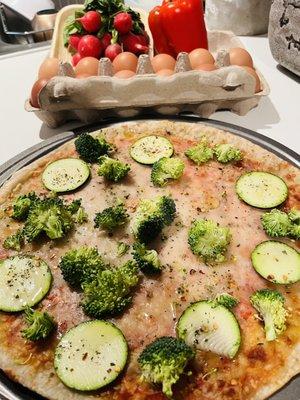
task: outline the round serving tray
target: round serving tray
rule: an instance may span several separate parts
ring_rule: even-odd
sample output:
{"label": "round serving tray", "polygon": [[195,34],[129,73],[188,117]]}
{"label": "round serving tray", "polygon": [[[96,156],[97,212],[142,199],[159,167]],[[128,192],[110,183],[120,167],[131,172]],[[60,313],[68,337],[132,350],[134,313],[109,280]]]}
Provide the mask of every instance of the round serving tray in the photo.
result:
{"label": "round serving tray", "polygon": [[[231,133],[244,138],[258,145],[275,154],[281,158],[300,168],[300,156],[295,152],[283,145],[269,138],[248,129],[219,121],[203,119],[195,116],[182,116],[167,118],[153,115],[144,117],[130,118],[125,120],[115,119],[106,120],[99,124],[86,126],[76,129],[72,132],[66,132],[44,141],[26,150],[4,164],[0,168],[0,187],[17,171],[45,155],[83,132],[91,132],[95,130],[126,122],[136,122],[146,120],[158,120],[160,119],[185,122],[200,123],[217,128],[225,130]],[[0,399],[7,400],[46,400],[45,399],[11,380],[0,370]],[[300,400],[300,376],[293,379],[282,389],[270,398],[270,400]]]}

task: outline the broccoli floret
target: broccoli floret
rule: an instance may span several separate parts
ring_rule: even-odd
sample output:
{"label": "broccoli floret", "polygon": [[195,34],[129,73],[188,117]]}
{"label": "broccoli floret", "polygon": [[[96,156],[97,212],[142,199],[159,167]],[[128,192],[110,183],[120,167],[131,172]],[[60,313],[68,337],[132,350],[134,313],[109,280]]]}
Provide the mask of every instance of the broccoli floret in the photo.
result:
{"label": "broccoli floret", "polygon": [[163,196],[158,198],[150,200],[149,199],[141,201],[138,207],[135,215],[132,221],[131,227],[134,235],[137,240],[144,243],[147,243],[156,238],[165,226],[170,225],[173,221],[175,217],[176,209],[174,201],[171,197]]}
{"label": "broccoli floret", "polygon": [[100,144],[102,147],[103,155],[111,153],[116,150],[115,149],[114,145],[111,145],[113,144],[107,142],[104,136],[105,135],[98,135],[97,134],[96,139]]}
{"label": "broccoli floret", "polygon": [[164,227],[164,225],[162,217],[158,215],[154,215],[142,216],[141,214],[133,221],[132,230],[134,235],[137,240],[143,243],[148,243],[156,238],[161,232]]}
{"label": "broccoli floret", "polygon": [[69,212],[73,215],[74,213],[75,215],[77,211],[78,211],[81,206],[82,199],[81,201],[81,199],[77,199],[73,201],[69,204],[68,204],[67,208]]}
{"label": "broccoli floret", "polygon": [[158,257],[158,253],[154,250],[148,250],[144,244],[138,242],[134,244],[133,249],[133,257],[137,263],[138,266],[144,273],[152,275],[155,274],[160,273],[162,269],[161,263]]}
{"label": "broccoli floret", "polygon": [[157,204],[158,209],[160,214],[163,219],[164,226],[168,226],[171,225],[175,218],[176,212],[176,206],[174,200],[169,196],[163,196],[158,199]]}
{"label": "broccoli floret", "polygon": [[77,288],[81,288],[82,284],[86,281],[92,281],[98,274],[101,271],[105,268],[104,262],[97,249],[96,248],[82,247],[77,249],[71,250],[64,255],[61,260],[59,266],[61,270],[63,276],[66,281],[73,287]]}
{"label": "broccoli floret", "polygon": [[123,203],[120,202],[115,206],[104,209],[102,212],[96,214],[94,219],[95,227],[111,232],[117,228],[125,224],[128,219],[128,215],[125,208]]}
{"label": "broccoli floret", "polygon": [[96,279],[91,282],[85,282],[83,285],[84,297],[82,305],[85,313],[89,316],[100,319],[103,317],[116,315],[121,313],[125,308],[129,306],[132,300],[132,292],[134,287],[138,284],[139,278],[139,273],[138,268],[134,262],[130,261],[120,267],[113,269],[107,269],[99,273]]}
{"label": "broccoli floret", "polygon": [[26,195],[19,196],[13,205],[14,212],[12,217],[25,222],[24,228],[15,235],[13,235],[6,240],[5,246],[19,250],[25,239],[29,242],[33,242],[43,233],[47,235],[50,239],[57,239],[61,238],[74,227],[74,222],[80,223],[84,222],[88,217],[81,206],[81,200],[76,200],[66,206],[61,198],[56,197],[40,198],[33,192]]}
{"label": "broccoli floret", "polygon": [[19,221],[24,221],[27,217],[31,207],[38,198],[36,194],[33,192],[27,193],[29,194],[19,196],[14,202],[13,205],[13,211],[12,218],[13,218]]}
{"label": "broccoli floret", "polygon": [[75,144],[76,150],[81,158],[85,161],[91,163],[96,163],[100,157],[104,155],[109,153],[112,149],[112,145],[111,145],[102,137],[95,138],[87,133],[83,133],[75,140]]}
{"label": "broccoli floret", "polygon": [[274,237],[281,237],[288,236],[294,239],[300,239],[300,225],[297,224],[297,210],[291,210],[288,214],[284,212],[277,209],[274,209],[269,212],[263,214],[261,218],[263,228],[269,236]]}
{"label": "broccoli floret", "polygon": [[288,234],[288,236],[296,240],[300,240],[300,211],[296,209],[291,209],[288,213],[288,217],[290,221],[291,222],[290,227]]}
{"label": "broccoli floret", "polygon": [[225,293],[219,294],[221,295],[216,296],[215,301],[219,304],[229,309],[234,308],[239,302],[237,299],[229,294]]}
{"label": "broccoli floret", "polygon": [[162,390],[165,395],[170,398],[173,396],[172,385],[178,381],[189,361],[193,359],[195,355],[194,351],[181,340],[171,337],[161,337],[156,340],[145,348],[138,358],[138,362],[141,370],[143,379],[151,383],[158,384],[162,384]]}
{"label": "broccoli floret", "polygon": [[229,228],[220,226],[215,222],[210,220],[201,219],[194,221],[189,231],[188,242],[190,246],[193,253],[201,257],[205,263],[215,262],[219,263],[225,261],[225,254],[227,250],[228,245],[231,239],[231,234]]}
{"label": "broccoli floret", "polygon": [[68,210],[61,199],[57,198],[47,198],[36,200],[30,209],[24,228],[24,235],[29,242],[36,240],[43,232],[51,239],[58,239],[63,237],[66,233],[72,229],[74,224],[71,213]]}
{"label": "broccoli floret", "polygon": [[287,214],[277,209],[274,209],[269,212],[265,213],[261,216],[261,220],[263,228],[269,236],[274,237],[280,237],[287,236],[290,230],[291,224],[291,222]]}
{"label": "broccoli floret", "polygon": [[103,177],[109,181],[116,182],[118,182],[123,179],[127,175],[130,170],[131,169],[129,165],[115,159],[113,159],[107,156],[103,156],[99,158],[99,164],[100,166],[98,170],[98,175]]}
{"label": "broccoli floret", "polygon": [[83,207],[80,207],[77,211],[73,216],[73,220],[75,223],[82,224],[88,220],[88,216]]}
{"label": "broccoli floret", "polygon": [[291,209],[288,213],[288,218],[289,216],[290,221],[296,224],[300,224],[300,210],[295,209]]}
{"label": "broccoli floret", "polygon": [[239,161],[243,159],[243,155],[241,151],[237,148],[229,144],[221,144],[214,147],[214,153],[217,159],[220,163],[224,163],[235,162]]}
{"label": "broccoli floret", "polygon": [[24,237],[23,232],[20,228],[15,234],[11,235],[4,240],[3,246],[5,249],[9,249],[13,250],[20,251],[24,243]]}
{"label": "broccoli floret", "polygon": [[294,224],[292,224],[290,228],[289,235],[292,238],[298,240],[300,240],[300,225]]}
{"label": "broccoli floret", "polygon": [[265,328],[266,337],[267,341],[272,341],[276,339],[279,335],[285,331],[286,327],[285,323],[287,314],[287,312],[284,307],[285,300],[281,293],[274,290],[266,289],[255,291],[250,298],[251,303],[256,310],[258,311],[264,322]]}
{"label": "broccoli floret", "polygon": [[34,310],[28,307],[25,311],[25,322],[29,325],[27,329],[22,330],[22,336],[27,339],[32,341],[36,341],[47,338],[54,329],[56,325],[53,318],[47,312],[43,312],[36,310]]}
{"label": "broccoli floret", "polygon": [[117,245],[117,256],[120,257],[126,254],[130,248],[131,247],[127,244],[123,242],[119,242]]}
{"label": "broccoli floret", "polygon": [[207,145],[206,140],[204,140],[195,146],[188,149],[185,153],[185,155],[195,163],[199,165],[203,164],[213,159],[213,150]]}
{"label": "broccoli floret", "polygon": [[154,163],[152,169],[151,175],[151,179],[152,183],[156,186],[160,186],[161,187],[167,184],[169,180],[175,180],[180,178],[183,174],[185,165],[183,161],[178,158],[169,158],[165,157]]}
{"label": "broccoli floret", "polygon": [[68,211],[72,214],[73,220],[76,223],[82,224],[88,220],[88,216],[84,209],[81,205],[82,200],[80,199],[76,199],[78,200],[74,200],[71,204],[68,205]]}

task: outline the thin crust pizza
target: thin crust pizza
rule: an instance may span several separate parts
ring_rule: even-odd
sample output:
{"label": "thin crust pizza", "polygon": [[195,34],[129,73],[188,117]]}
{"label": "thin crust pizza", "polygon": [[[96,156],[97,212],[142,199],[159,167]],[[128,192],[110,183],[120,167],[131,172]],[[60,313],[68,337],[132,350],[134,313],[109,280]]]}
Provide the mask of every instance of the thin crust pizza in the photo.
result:
{"label": "thin crust pizza", "polygon": [[300,231],[300,173],[295,167],[256,145],[230,133],[201,124],[165,121],[148,121],[116,125],[68,143],[18,172],[1,189],[0,252],[0,368],[13,380],[52,400],[98,399],[123,400],[160,400],[171,398],[178,400],[265,400],[300,372],[300,266],[299,245]]}

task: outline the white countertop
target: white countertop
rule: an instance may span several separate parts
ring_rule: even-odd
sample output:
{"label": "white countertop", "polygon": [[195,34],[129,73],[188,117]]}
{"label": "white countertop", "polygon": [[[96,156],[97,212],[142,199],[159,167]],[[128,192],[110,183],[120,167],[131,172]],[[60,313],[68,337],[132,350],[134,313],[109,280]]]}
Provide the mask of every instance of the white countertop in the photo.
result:
{"label": "white countertop", "polygon": [[[300,101],[300,79],[277,67],[277,63],[273,59],[270,52],[267,38],[261,37],[242,37],[241,40],[253,56],[255,64],[265,77],[270,85],[271,93],[269,97],[262,99],[259,105],[245,116],[241,117],[229,112],[218,112],[212,115],[211,118],[242,126],[251,129],[274,139],[300,154],[300,147],[299,107]],[[37,143],[56,134],[67,130],[76,125],[72,123],[55,130],[50,129],[37,118],[34,114],[25,112],[23,103],[30,92],[32,85],[36,78],[38,67],[50,49],[44,48],[38,50],[18,53],[13,56],[0,56],[0,116],[1,128],[0,165],[20,152]]]}

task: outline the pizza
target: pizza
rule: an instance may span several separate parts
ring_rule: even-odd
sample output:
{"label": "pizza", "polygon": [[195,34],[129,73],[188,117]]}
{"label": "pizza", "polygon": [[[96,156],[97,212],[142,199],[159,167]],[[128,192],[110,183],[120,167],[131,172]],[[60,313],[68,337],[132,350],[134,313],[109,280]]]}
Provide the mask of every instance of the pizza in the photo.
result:
{"label": "pizza", "polygon": [[170,398],[181,400],[264,400],[300,372],[300,266],[299,243],[300,175],[297,168],[257,145],[230,133],[197,122],[150,121],[118,124],[68,142],[15,174],[1,189],[0,251],[0,366],[7,376],[48,399],[159,400]]}

